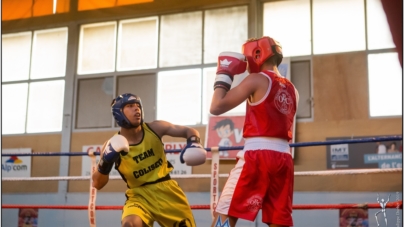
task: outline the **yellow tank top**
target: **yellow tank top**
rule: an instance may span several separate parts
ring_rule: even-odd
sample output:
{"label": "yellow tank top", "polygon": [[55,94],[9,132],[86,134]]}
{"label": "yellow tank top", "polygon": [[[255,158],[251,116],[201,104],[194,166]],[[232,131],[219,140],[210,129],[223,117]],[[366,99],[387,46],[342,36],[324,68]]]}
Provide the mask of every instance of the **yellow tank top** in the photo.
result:
{"label": "yellow tank top", "polygon": [[144,122],[142,125],[143,134],[143,138],[141,142],[137,144],[130,144],[130,148],[128,154],[124,155],[121,154],[119,159],[116,164],[116,168],[127,185],[131,189],[142,185],[148,182],[152,182],[164,177],[172,171],[173,167],[167,160],[165,153],[163,144],[160,137]]}

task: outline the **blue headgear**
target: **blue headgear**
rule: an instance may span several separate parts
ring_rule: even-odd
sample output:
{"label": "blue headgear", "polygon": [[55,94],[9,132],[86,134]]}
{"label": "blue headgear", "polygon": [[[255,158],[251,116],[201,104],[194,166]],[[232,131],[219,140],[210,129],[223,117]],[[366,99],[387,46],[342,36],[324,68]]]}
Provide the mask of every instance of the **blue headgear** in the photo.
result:
{"label": "blue headgear", "polygon": [[116,122],[120,127],[127,128],[132,128],[133,126],[123,113],[123,109],[125,105],[130,104],[136,103],[139,104],[141,111],[141,124],[143,123],[144,115],[144,114],[140,97],[130,93],[125,93],[121,95],[120,95],[113,100],[111,106],[111,110]]}

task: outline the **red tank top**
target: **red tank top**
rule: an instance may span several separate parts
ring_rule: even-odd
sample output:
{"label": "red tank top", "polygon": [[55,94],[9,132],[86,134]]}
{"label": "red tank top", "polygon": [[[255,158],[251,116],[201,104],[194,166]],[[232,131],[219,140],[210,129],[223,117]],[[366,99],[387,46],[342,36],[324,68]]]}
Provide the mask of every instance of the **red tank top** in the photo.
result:
{"label": "red tank top", "polygon": [[289,141],[292,139],[292,130],[294,118],[297,107],[296,90],[293,84],[287,79],[278,75],[272,71],[264,71],[260,73],[268,78],[269,78],[269,85],[266,95],[259,101],[255,103],[251,103],[247,100],[247,104],[245,120],[243,131],[243,138],[254,137],[272,137],[285,139]]}

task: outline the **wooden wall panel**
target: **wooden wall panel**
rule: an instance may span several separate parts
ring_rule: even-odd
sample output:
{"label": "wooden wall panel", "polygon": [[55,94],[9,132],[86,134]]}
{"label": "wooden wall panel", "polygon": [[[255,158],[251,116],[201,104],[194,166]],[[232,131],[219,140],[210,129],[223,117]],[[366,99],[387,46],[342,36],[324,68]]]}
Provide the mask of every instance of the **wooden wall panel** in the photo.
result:
{"label": "wooden wall panel", "polygon": [[401,191],[403,190],[402,183],[402,173],[377,173],[375,174],[347,175],[319,176],[314,177],[312,176],[299,176],[295,177],[295,191],[308,191],[341,192],[366,192]]}
{"label": "wooden wall panel", "polygon": [[315,121],[335,121],[359,119],[364,119],[368,118],[369,107],[368,106],[368,91],[367,68],[367,56],[366,52],[352,52],[350,53],[345,53],[313,56],[313,60],[314,102],[314,113]]}

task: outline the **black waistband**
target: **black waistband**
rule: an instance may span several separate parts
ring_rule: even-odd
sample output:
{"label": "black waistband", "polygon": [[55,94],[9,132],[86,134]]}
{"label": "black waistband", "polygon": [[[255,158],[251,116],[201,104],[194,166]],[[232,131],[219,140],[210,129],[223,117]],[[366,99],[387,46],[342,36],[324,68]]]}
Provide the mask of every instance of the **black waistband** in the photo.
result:
{"label": "black waistband", "polygon": [[171,178],[169,174],[167,174],[167,175],[155,181],[149,182],[147,182],[141,185],[141,186],[150,185],[148,184],[153,184],[165,181],[172,179]]}

